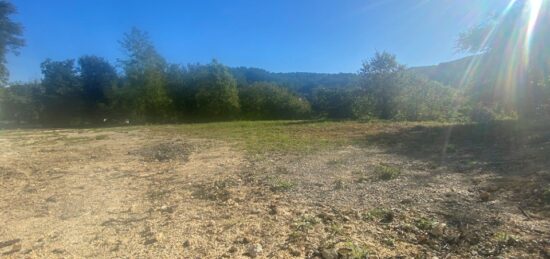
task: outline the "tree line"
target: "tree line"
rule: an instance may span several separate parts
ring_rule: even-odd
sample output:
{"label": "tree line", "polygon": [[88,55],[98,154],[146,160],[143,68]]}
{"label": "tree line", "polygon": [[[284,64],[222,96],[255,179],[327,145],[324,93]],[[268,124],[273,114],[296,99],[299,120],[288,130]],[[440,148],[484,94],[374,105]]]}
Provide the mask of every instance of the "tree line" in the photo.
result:
{"label": "tree line", "polygon": [[280,85],[275,81],[258,77],[253,81],[248,74],[238,80],[232,69],[215,60],[207,64],[195,64],[183,65],[169,64],[156,50],[147,33],[135,28],[124,35],[120,43],[125,52],[125,58],[119,62],[120,71],[105,59],[97,56],[84,56],[77,59],[60,61],[46,60],[41,65],[43,79],[38,82],[13,84],[2,89],[0,100],[3,119],[21,123],[36,123],[52,125],[77,125],[129,121],[137,123],[156,123],[190,121],[245,119],[259,120],[329,118],[334,119],[374,119],[433,120],[450,119],[455,90],[432,81],[409,74],[397,61],[395,56],[385,52],[377,53],[369,60],[365,62],[353,85],[344,87],[331,87],[315,86],[303,93],[287,85]]}
{"label": "tree line", "polygon": [[[41,65],[43,77],[40,81],[7,84],[6,54],[23,46],[22,27],[8,18],[16,11],[10,3],[0,0],[0,31],[3,35],[0,40],[0,120],[22,123],[50,125],[77,125],[120,122],[153,123],[247,119],[253,120],[300,119],[372,119],[417,121],[428,120],[461,121],[487,121],[506,116],[519,116],[526,117],[550,111],[550,84],[548,54],[544,43],[550,43],[548,26],[539,26],[532,42],[533,48],[528,77],[513,77],[516,93],[505,99],[499,98],[497,88],[502,85],[498,73],[502,72],[496,64],[508,64],[505,53],[511,43],[503,40],[511,23],[519,19],[511,14],[498,23],[483,24],[460,35],[458,47],[464,51],[476,54],[481,65],[464,82],[465,87],[450,87],[416,74],[398,62],[396,56],[386,52],[377,52],[365,62],[356,74],[272,73],[256,68],[230,68],[215,60],[207,64],[172,64],[159,54],[147,33],[136,28],[123,35],[120,44],[125,53],[124,58],[113,64],[99,56],[82,56],[75,60],[46,60]],[[540,17],[550,17],[544,11]],[[485,35],[490,30],[492,36]]]}

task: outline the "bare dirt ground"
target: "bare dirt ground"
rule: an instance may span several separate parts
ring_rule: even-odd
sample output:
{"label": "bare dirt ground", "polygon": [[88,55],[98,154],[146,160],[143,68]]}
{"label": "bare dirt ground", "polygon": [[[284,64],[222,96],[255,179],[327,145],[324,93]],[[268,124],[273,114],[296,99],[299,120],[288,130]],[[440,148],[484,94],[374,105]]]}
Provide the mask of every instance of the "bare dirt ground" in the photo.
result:
{"label": "bare dirt ground", "polygon": [[[550,254],[550,208],[543,195],[550,182],[548,151],[550,141],[541,129],[534,135],[507,145],[494,141],[489,145],[479,145],[474,138],[471,144],[449,145],[442,151],[439,144],[421,146],[418,141],[439,143],[440,130],[417,126],[359,136],[361,141],[310,152],[267,152],[260,155],[249,152],[235,141],[198,137],[178,131],[135,127],[103,129],[31,130],[0,130],[0,257],[27,258],[80,258],[84,257],[131,258],[291,258],[361,258],[367,256],[385,258],[464,258],[487,257],[548,258]],[[454,134],[460,138],[459,128]]]}

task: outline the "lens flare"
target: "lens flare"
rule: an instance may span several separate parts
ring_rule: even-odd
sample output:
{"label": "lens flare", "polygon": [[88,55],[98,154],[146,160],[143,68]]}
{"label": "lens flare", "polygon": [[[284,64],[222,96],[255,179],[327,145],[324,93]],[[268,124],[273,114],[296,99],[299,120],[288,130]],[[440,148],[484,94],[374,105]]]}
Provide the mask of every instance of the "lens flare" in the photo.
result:
{"label": "lens flare", "polygon": [[[528,95],[529,88],[526,84],[533,57],[538,54],[533,51],[533,39],[537,37],[538,26],[547,26],[541,19],[541,12],[548,12],[548,0],[510,0],[506,8],[490,23],[484,36],[481,40],[481,53],[473,57],[469,63],[466,70],[461,79],[461,86],[489,87],[479,91],[488,91],[492,89],[492,98],[502,101],[513,110],[517,104],[517,94]],[[493,77],[495,81],[488,81]]]}
{"label": "lens flare", "polygon": [[537,24],[540,13],[543,6],[543,0],[530,0],[528,6],[526,7],[530,10],[528,10],[528,21],[525,40],[525,57],[526,59],[525,61],[528,65],[529,61],[531,45],[533,34],[534,29]]}

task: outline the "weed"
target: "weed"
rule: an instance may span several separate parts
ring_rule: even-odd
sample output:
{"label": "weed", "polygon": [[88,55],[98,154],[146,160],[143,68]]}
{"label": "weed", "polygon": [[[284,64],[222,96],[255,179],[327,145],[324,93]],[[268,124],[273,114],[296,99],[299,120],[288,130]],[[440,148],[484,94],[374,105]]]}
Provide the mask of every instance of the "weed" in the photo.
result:
{"label": "weed", "polygon": [[377,179],[386,181],[390,180],[395,179],[401,174],[401,170],[399,168],[385,165],[378,165],[374,168],[374,172],[377,178]]}
{"label": "weed", "polygon": [[437,221],[433,220],[434,219],[421,218],[416,220],[415,219],[414,225],[419,229],[426,231],[433,229],[437,224]]}
{"label": "weed", "polygon": [[302,215],[298,220],[294,222],[294,227],[298,230],[302,231],[306,231],[310,229],[315,225],[321,222],[317,217],[310,215],[309,215],[305,214],[307,215]]}
{"label": "weed", "polygon": [[369,250],[367,246],[363,245],[358,245],[350,241],[347,242],[343,244],[343,248],[339,249],[338,252],[342,257],[347,258],[352,258],[357,259],[368,258],[369,252]]}
{"label": "weed", "polygon": [[388,238],[384,238],[382,241],[382,243],[388,246],[393,247],[395,246],[395,240],[393,238],[389,237]]}
{"label": "weed", "polygon": [[341,224],[335,222],[330,225],[330,232],[333,234],[337,235],[342,234],[344,228],[343,227]]}
{"label": "weed", "polygon": [[338,179],[334,181],[334,189],[337,190],[341,190],[345,188],[345,183],[342,179]]}
{"label": "weed", "polygon": [[391,211],[383,208],[375,208],[366,213],[363,218],[369,220],[377,220],[383,223],[388,223],[392,221],[393,221],[394,215],[395,214]]}
{"label": "weed", "polygon": [[498,243],[502,245],[506,245],[511,246],[518,243],[518,238],[505,232],[498,232],[494,234],[494,238]]}
{"label": "weed", "polygon": [[365,172],[361,171],[352,171],[352,175],[356,176],[358,178],[354,181],[357,183],[363,183],[368,181],[369,179],[366,174]]}
{"label": "weed", "polygon": [[268,180],[268,184],[270,188],[271,191],[276,192],[284,192],[289,191],[294,188],[295,184],[292,182],[283,178],[275,177]]}

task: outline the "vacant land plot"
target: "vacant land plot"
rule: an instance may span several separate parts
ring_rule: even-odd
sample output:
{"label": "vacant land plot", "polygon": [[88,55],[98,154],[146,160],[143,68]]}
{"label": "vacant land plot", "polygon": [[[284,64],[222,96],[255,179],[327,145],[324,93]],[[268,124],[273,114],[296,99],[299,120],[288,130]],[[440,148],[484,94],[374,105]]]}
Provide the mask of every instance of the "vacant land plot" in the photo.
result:
{"label": "vacant land plot", "polygon": [[279,122],[241,122],[89,129],[35,130],[0,130],[0,257],[35,257],[221,258],[257,257],[262,258],[361,258],[366,256],[393,257],[549,257],[550,250],[550,126],[503,122],[492,125],[467,125],[387,123],[283,121]]}

